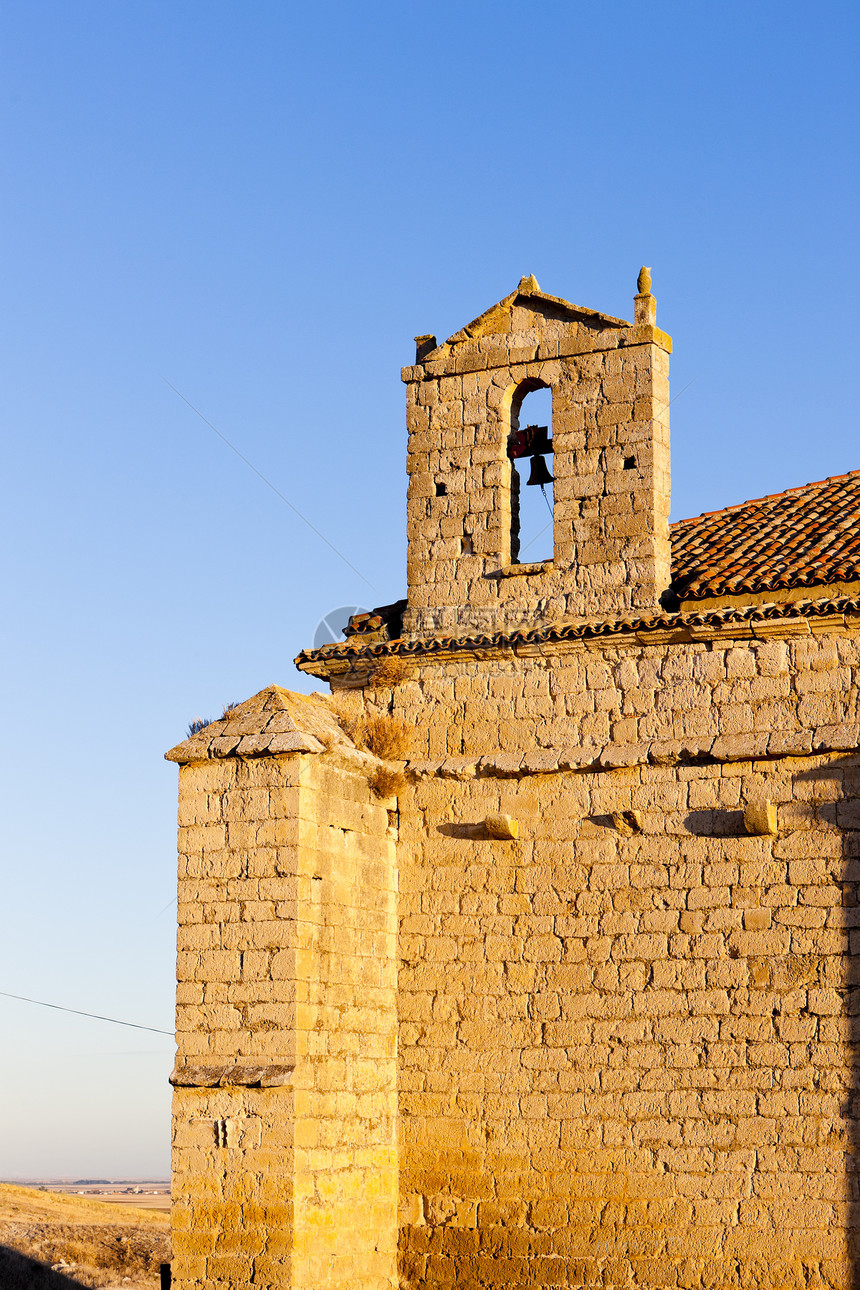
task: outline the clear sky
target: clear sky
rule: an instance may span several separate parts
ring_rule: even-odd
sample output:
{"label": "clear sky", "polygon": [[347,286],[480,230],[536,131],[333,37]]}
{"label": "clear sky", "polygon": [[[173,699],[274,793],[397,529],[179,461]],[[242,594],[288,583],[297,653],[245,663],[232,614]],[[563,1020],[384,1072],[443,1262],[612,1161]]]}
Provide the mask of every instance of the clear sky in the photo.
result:
{"label": "clear sky", "polygon": [[[310,689],[291,661],[337,606],[384,604],[404,593],[405,428],[400,366],[412,362],[416,333],[444,338],[534,273],[544,291],[629,319],[639,265],[652,265],[659,324],[672,334],[673,515],[678,518],[860,467],[857,415],[858,8],[852,3],[535,2],[347,3],[6,0],[1,16],[3,213],[3,774],[1,990],[171,1030],[173,1021],[176,768],[161,759],[196,714],[210,715],[272,683]],[[0,1176],[165,1174],[168,1167],[170,1039],[1,999]],[[164,383],[169,380],[355,565],[367,583],[317,538]]]}

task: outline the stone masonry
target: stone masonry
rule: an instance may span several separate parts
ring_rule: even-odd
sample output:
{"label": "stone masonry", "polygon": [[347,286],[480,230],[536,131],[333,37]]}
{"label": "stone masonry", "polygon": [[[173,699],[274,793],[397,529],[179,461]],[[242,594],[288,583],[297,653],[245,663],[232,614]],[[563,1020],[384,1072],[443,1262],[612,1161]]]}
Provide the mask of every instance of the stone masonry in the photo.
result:
{"label": "stone masonry", "polygon": [[[536,614],[547,620],[654,607],[670,580],[668,523],[669,509],[668,360],[672,340],[655,326],[655,307],[650,291],[637,296],[635,326],[541,293],[534,278],[523,278],[517,291],[402,373],[407,387],[408,462],[408,608],[404,627],[412,635],[532,623]],[[552,429],[555,467],[554,558],[537,566],[512,562],[511,471],[506,449],[525,394],[544,386],[553,392]]]}
{"label": "stone masonry", "polygon": [[[409,432],[409,587],[401,634],[377,633],[299,655],[300,668],[330,683],[331,695],[297,696],[272,685],[168,753],[180,766],[180,901],[174,1123],[173,1287],[181,1290],[581,1287],[848,1290],[858,1284],[858,998],[854,953],[860,950],[860,568],[841,560],[838,586],[781,560],[779,595],[739,594],[699,557],[707,607],[687,602],[670,565],[667,337],[657,329],[649,277],[642,271],[633,326],[542,294],[533,279],[442,345],[419,337],[417,364],[405,370]],[[516,565],[508,444],[524,392],[551,386],[555,485],[553,561]],[[748,521],[734,507],[713,542],[725,549]]]}
{"label": "stone masonry", "polygon": [[[324,705],[272,688],[240,709],[227,725],[250,752],[188,763],[181,770],[177,1042],[173,1173],[174,1285],[390,1285],[396,1254],[396,878],[394,836],[389,813],[368,787],[367,758],[350,750]],[[252,752],[267,727],[266,756]]]}

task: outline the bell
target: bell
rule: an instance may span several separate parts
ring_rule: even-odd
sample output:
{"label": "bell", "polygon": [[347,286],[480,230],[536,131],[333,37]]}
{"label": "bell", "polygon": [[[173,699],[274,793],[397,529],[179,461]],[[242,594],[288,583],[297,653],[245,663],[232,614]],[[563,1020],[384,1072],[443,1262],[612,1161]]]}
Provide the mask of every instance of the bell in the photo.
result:
{"label": "bell", "polygon": [[540,454],[545,454],[553,451],[552,443],[547,426],[529,425],[511,432],[508,443],[508,457],[513,459]]}
{"label": "bell", "polygon": [[535,455],[531,457],[531,468],[528,480],[526,481],[527,485],[537,485],[544,487],[546,484],[554,482],[554,477],[550,472],[548,468],[544,457],[540,455]]}
{"label": "bell", "polygon": [[546,454],[552,451],[552,441],[549,436],[549,426],[528,425],[523,432],[527,446],[527,451],[524,455]]}

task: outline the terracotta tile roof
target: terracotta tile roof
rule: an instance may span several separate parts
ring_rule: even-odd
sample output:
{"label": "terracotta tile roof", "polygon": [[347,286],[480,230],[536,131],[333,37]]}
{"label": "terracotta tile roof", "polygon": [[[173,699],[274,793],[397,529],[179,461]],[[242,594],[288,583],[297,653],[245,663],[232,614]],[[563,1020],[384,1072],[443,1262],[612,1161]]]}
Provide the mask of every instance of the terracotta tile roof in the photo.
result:
{"label": "terracotta tile roof", "polygon": [[671,529],[673,588],[682,601],[842,582],[860,578],[860,469],[672,524]]}

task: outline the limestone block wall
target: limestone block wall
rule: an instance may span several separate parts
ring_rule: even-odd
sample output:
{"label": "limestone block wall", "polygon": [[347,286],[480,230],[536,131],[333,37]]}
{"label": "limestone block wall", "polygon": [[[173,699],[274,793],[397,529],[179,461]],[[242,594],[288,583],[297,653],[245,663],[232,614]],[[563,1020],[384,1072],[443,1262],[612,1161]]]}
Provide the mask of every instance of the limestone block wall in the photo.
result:
{"label": "limestone block wall", "polygon": [[[174,1279],[180,1290],[253,1287],[391,1287],[485,1286],[804,1287],[850,1290],[858,1275],[855,923],[860,928],[860,645],[854,608],[832,604],[827,611],[726,629],[616,624],[587,636],[410,653],[331,704],[272,690],[171,754],[180,770],[180,936],[175,1123]],[[414,751],[399,798],[380,802],[368,786],[375,759],[351,746],[333,716],[349,706],[351,730],[362,711],[401,720],[413,730]],[[508,817],[508,838],[487,827],[488,816]]]}
{"label": "limestone block wall", "polygon": [[[527,622],[623,612],[633,607],[655,607],[670,581],[669,504],[668,337],[651,325],[633,326],[566,305],[566,313],[538,295],[519,294],[493,315],[486,334],[461,334],[403,373],[407,384],[408,465],[408,606],[403,629],[412,636],[480,630],[501,630]],[[524,392],[544,385],[553,391],[554,559],[536,567],[511,564],[511,471],[507,443]]]}
{"label": "limestone block wall", "polygon": [[554,765],[541,755],[549,750],[568,754],[567,766],[585,766],[610,745],[624,759],[658,758],[679,753],[750,756],[856,746],[860,715],[860,640],[855,617],[848,625],[836,616],[811,626],[807,620],[781,625],[782,637],[733,637],[671,642],[662,633],[624,634],[590,641],[460,652],[450,659],[410,659],[404,680],[394,690],[367,688],[366,703],[390,709],[414,728],[414,757],[437,764],[451,758],[444,775],[469,775],[484,770],[480,761],[501,752],[508,756],[494,764],[506,773]]}
{"label": "limestone block wall", "polygon": [[173,1284],[180,1290],[307,1287],[388,1288],[395,1282],[397,1179],[395,1140],[396,817],[369,792],[364,772],[335,753],[216,758],[181,766],[177,1042],[173,1168]]}
{"label": "limestone block wall", "polygon": [[[363,693],[368,708],[389,710],[414,726],[416,746],[408,792],[401,796],[399,1037],[401,1272],[405,1285],[826,1286],[849,1290],[860,1269],[854,1173],[858,1151],[855,945],[860,871],[860,641],[853,620],[837,616],[778,624],[779,635],[677,640],[655,631],[553,645],[452,651],[450,658],[412,658],[393,689],[371,682]],[[775,833],[750,835],[745,812],[769,802],[775,810]],[[483,821],[497,813],[517,819],[516,840],[491,839]]]}
{"label": "limestone block wall", "polygon": [[[860,849],[860,758],[854,753],[692,766],[638,766],[600,772],[418,779],[402,812],[400,973],[401,1271],[406,1286],[852,1287],[858,1269],[856,967]],[[776,805],[776,836],[747,836],[741,808],[766,798]],[[519,821],[517,840],[491,840],[481,825],[487,814],[502,811]],[[620,829],[612,818],[639,811],[638,831]]]}

